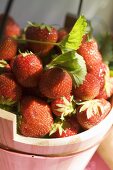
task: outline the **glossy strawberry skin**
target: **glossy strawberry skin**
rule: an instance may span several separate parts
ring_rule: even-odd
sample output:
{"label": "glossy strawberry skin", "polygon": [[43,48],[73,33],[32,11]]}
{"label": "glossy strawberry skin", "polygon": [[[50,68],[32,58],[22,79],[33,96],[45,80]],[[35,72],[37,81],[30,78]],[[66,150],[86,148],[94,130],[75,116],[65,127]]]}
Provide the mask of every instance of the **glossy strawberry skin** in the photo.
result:
{"label": "glossy strawberry skin", "polygon": [[87,110],[82,112],[78,112],[80,111],[80,107],[78,107],[77,112],[77,119],[79,123],[82,127],[82,128],[86,130],[86,129],[90,129],[91,128],[99,123],[107,116],[111,109],[111,105],[109,101],[108,103],[108,101],[104,99],[100,99],[100,101],[102,105],[104,112],[102,113],[100,109],[100,112],[96,114],[95,112],[94,115],[88,119],[87,116],[86,112]]}
{"label": "glossy strawberry skin", "polygon": [[50,130],[53,123],[53,119],[50,107],[49,106],[46,102],[43,101],[30,96],[27,96],[23,98],[20,105],[20,111],[22,114],[22,118],[19,129],[22,135],[29,137],[42,137],[49,133]]}
{"label": "glossy strawberry skin", "polygon": [[[100,82],[100,90],[98,96],[95,97],[99,99],[100,98],[108,99],[106,98],[110,97],[107,93],[105,87],[106,85],[106,80],[107,82],[108,83],[110,83],[109,69],[107,65],[104,63],[102,63],[100,69],[98,74],[98,72],[96,73],[98,78]],[[105,77],[106,77],[107,74],[107,80],[106,79]],[[110,89],[109,90],[110,92]]]}
{"label": "glossy strawberry skin", "polygon": [[36,55],[28,53],[28,54],[25,55],[27,56],[23,56],[23,54],[19,54],[14,60],[13,63],[13,67],[12,69],[15,76],[18,82],[24,87],[36,87],[38,85],[39,77],[41,73],[43,68],[42,65],[41,61],[40,60]]}
{"label": "glossy strawberry skin", "polygon": [[60,97],[69,95],[71,93],[72,87],[72,80],[69,74],[65,71],[60,68],[53,68],[51,69],[50,69],[46,71],[41,75],[39,85],[40,92],[45,96],[49,98],[55,99]]}
{"label": "glossy strawberry skin", "polygon": [[[3,34],[3,37],[7,37],[20,36],[21,32],[21,28],[20,27],[16,22],[11,16],[8,16],[5,27]],[[0,22],[1,24],[4,14],[0,14]]]}
{"label": "glossy strawberry skin", "polygon": [[58,31],[58,42],[62,41],[68,34],[68,30],[65,28],[60,28]]}
{"label": "glossy strawberry skin", "polygon": [[83,42],[78,50],[78,52],[84,59],[86,63],[87,70],[90,74],[93,70],[95,70],[96,67],[100,67],[100,63],[102,62],[102,57],[99,51],[98,52],[98,47],[97,42],[93,39],[92,39],[89,41]]}
{"label": "glossy strawberry skin", "polygon": [[[56,28],[52,27],[51,26],[51,31],[50,31],[46,28],[43,29],[39,27],[38,27],[31,26],[27,28],[26,33],[26,39],[41,41],[46,42],[53,42],[53,43],[57,41],[58,37],[58,34]],[[54,46],[55,45],[50,44],[46,44],[32,43],[28,43],[28,46],[29,50],[30,50],[35,53],[38,53],[39,56],[42,57],[46,56]]]}
{"label": "glossy strawberry skin", "polygon": [[2,59],[6,60],[10,60],[14,58],[16,56],[17,50],[17,42],[11,38],[9,37],[7,37],[3,39],[0,44],[0,61]]}
{"label": "glossy strawberry skin", "polygon": [[83,83],[83,84],[78,87],[73,87],[73,94],[76,100],[90,100],[95,98],[99,93],[100,87],[100,83],[98,79],[93,74],[87,73],[86,77]]}
{"label": "glossy strawberry skin", "polygon": [[3,95],[4,99],[8,100],[6,99],[11,99],[11,100],[16,102],[20,100],[21,98],[22,92],[21,88],[16,82],[12,73],[3,73],[5,74],[1,74],[0,77],[0,97],[2,97]]}

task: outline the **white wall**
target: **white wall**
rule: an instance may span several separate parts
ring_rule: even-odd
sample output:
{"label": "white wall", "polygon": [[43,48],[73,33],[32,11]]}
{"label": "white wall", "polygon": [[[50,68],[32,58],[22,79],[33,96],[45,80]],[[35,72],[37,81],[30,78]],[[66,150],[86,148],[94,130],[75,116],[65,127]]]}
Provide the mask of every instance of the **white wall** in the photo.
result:
{"label": "white wall", "polygon": [[[41,22],[51,24],[56,24],[60,26],[62,26],[64,23],[66,13],[71,13],[76,15],[79,3],[79,0],[14,0],[14,3],[11,12],[11,14],[21,26],[22,27],[24,27],[26,25],[27,21],[32,21],[36,22],[41,23]],[[112,0],[84,0],[83,3],[82,10],[82,14],[83,14],[88,18],[86,19],[91,19],[95,28],[105,29],[110,26],[111,29],[112,21],[112,13],[113,9]],[[0,13],[4,12],[5,6],[8,0],[0,0]],[[102,21],[104,23],[102,27],[101,25]]]}

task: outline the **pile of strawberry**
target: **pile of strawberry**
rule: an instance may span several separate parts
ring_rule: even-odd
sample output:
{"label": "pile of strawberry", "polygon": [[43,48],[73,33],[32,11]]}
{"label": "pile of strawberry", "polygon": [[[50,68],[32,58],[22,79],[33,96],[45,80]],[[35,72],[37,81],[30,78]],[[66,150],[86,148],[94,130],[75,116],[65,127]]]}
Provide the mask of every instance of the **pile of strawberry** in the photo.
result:
{"label": "pile of strawberry", "polygon": [[[88,24],[84,16],[80,16],[70,32],[66,31],[66,29],[56,29],[55,27],[42,24],[31,23],[29,22],[28,26],[22,31],[17,23],[10,17],[8,18],[4,32],[2,41],[0,43],[0,108],[10,111],[17,114],[18,132],[20,134],[28,137],[42,137],[55,138],[71,136],[82,132],[96,125],[104,119],[111,110],[111,106],[109,99],[113,93],[113,79],[109,73],[109,68],[103,61],[101,53],[99,52],[98,45],[94,37],[89,37],[89,33],[87,31]],[[0,17],[0,23],[3,16],[2,14]]]}

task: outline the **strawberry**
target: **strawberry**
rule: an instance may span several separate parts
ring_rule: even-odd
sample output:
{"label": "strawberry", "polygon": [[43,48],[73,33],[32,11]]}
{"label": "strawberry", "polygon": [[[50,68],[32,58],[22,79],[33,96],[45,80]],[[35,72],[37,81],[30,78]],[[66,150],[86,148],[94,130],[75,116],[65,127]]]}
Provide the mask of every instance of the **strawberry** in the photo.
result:
{"label": "strawberry", "polygon": [[35,98],[35,97],[28,96],[23,98],[20,104],[20,111],[22,114],[22,120],[21,118],[19,129],[21,134],[28,137],[42,137],[49,133],[51,129],[53,123],[53,119],[50,107],[47,103],[41,100]]}
{"label": "strawberry", "polygon": [[69,31],[65,28],[60,28],[58,31],[58,42],[62,41],[68,34]]}
{"label": "strawberry", "polygon": [[[3,37],[7,37],[7,36],[11,37],[16,36],[20,36],[21,32],[20,26],[18,25],[14,19],[10,16],[8,16],[5,27],[3,34]],[[4,14],[0,14],[0,24],[1,24]]]}
{"label": "strawberry", "polygon": [[15,57],[15,56],[17,52],[17,42],[11,38],[9,37],[7,37],[3,39],[0,43],[0,59],[9,60],[10,60]]}
{"label": "strawberry", "polygon": [[72,136],[77,134],[78,132],[79,134],[80,126],[77,121],[75,116],[70,116],[72,117],[68,117],[63,121],[60,120],[52,125],[52,128],[49,135],[50,135],[51,138],[60,138]]}
{"label": "strawberry", "polygon": [[[90,36],[88,34],[84,34],[82,38],[82,41],[80,46],[82,46],[83,44],[88,41],[88,37]],[[95,44],[95,48],[96,48],[96,44]],[[95,43],[96,43],[96,42]]]}
{"label": "strawberry", "polygon": [[39,85],[40,92],[45,96],[49,98],[51,98],[55,99],[60,97],[65,96],[70,94],[72,89],[72,79],[70,75],[69,76],[68,72],[60,68],[54,67],[56,68],[52,68],[46,71],[41,75]]}
{"label": "strawberry", "polygon": [[98,52],[98,47],[97,43],[94,39],[90,39],[90,40],[85,42],[81,44],[80,48],[78,49],[78,53],[83,57],[86,63],[87,69],[87,71],[91,73],[93,71],[91,70],[95,70],[96,67],[100,67],[100,63],[102,62],[102,57],[99,51]]}
{"label": "strawberry", "polygon": [[102,99],[93,99],[95,100],[91,100],[79,103],[77,104],[79,105],[77,109],[77,119],[79,123],[82,127],[84,129],[88,129],[96,125],[102,121],[107,115],[111,109],[111,105],[110,102],[106,101],[108,100]]}
{"label": "strawberry", "polygon": [[39,58],[34,54],[30,52],[31,53],[25,52],[27,53],[22,53],[18,55],[17,56],[14,60],[13,63],[13,72],[18,82],[24,87],[36,87],[38,85],[39,77],[41,73],[43,68],[42,69],[42,64]]}
{"label": "strawberry", "polygon": [[25,33],[26,35],[26,39],[41,41],[45,42],[49,42],[51,42],[47,44],[47,43],[46,44],[42,43],[38,43],[28,42],[29,51],[30,50],[34,52],[34,53],[38,53],[39,56],[42,57],[47,55],[54,46],[54,44],[57,40],[58,38],[58,34],[56,28],[53,27],[48,25],[40,24],[36,24],[30,23],[30,24],[27,28]]}
{"label": "strawberry", "polygon": [[100,87],[100,83],[97,77],[92,74],[88,73],[87,73],[86,77],[83,83],[83,84],[78,87],[74,86],[76,87],[73,87],[73,94],[76,100],[90,100],[95,98],[99,93]]}
{"label": "strawberry", "polygon": [[75,112],[75,109],[73,103],[73,96],[69,95],[67,96],[65,98],[65,96],[55,99],[51,102],[51,108],[53,113],[57,116],[60,116],[63,120],[64,118],[64,116],[70,115]]}
{"label": "strawberry", "polygon": [[111,94],[112,88],[112,84],[110,80],[110,72],[109,67],[105,64],[103,63],[101,66],[99,74],[100,86],[100,90],[98,96],[95,97],[98,98],[102,98],[107,99],[111,96],[112,92]]}
{"label": "strawberry", "polygon": [[12,73],[3,73],[5,74],[1,74],[0,77],[0,100],[1,104],[5,104],[10,105],[12,103],[19,101],[21,97],[21,92],[22,94],[21,89],[22,88],[18,85],[14,79],[14,77]]}

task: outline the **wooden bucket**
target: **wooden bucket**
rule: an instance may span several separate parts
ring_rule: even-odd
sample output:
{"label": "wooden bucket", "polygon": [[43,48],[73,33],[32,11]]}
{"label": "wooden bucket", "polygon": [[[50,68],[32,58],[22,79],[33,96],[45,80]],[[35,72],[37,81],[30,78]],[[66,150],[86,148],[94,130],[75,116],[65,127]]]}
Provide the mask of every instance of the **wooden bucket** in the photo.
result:
{"label": "wooden bucket", "polygon": [[[75,170],[75,167],[77,167],[77,170],[83,170],[88,163],[91,158],[94,154],[100,144],[107,133],[111,127],[113,123],[113,110],[112,108],[110,112],[102,122],[90,129],[86,131],[76,135],[64,138],[49,139],[35,138],[25,137],[21,135],[17,134],[17,130],[16,115],[12,113],[0,109],[0,145],[1,149],[0,154],[0,159],[1,161],[0,166],[2,163],[2,170],[31,170],[31,169],[27,167],[32,167],[33,170],[57,170],[57,168],[60,170],[60,165],[64,170]],[[18,168],[18,163],[21,159],[21,166],[20,164]],[[111,102],[112,106],[113,104],[113,99]],[[7,163],[7,168],[5,165],[6,161]],[[12,162],[12,159],[14,163],[10,163]],[[65,166],[63,168],[61,165]],[[23,166],[24,168],[21,167]]]}

